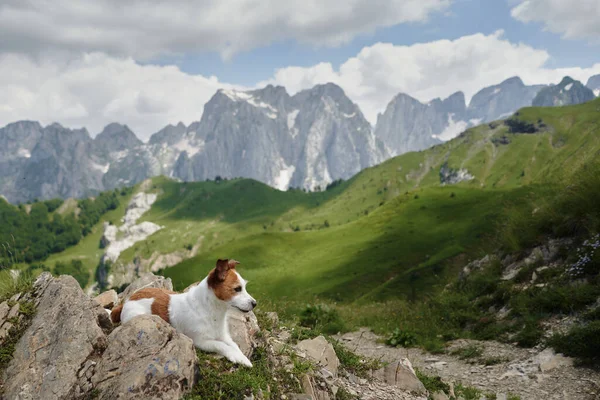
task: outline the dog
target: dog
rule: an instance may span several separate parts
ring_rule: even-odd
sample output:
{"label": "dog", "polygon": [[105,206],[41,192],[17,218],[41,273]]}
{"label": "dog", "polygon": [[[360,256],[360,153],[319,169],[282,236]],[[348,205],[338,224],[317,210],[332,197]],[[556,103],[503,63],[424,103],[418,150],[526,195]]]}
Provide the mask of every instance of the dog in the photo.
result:
{"label": "dog", "polygon": [[111,319],[113,323],[126,322],[139,315],[145,315],[152,314],[157,315],[170,324],[178,331],[191,338],[195,346],[201,350],[220,354],[232,362],[252,368],[252,363],[242,352],[239,347],[232,339],[230,335],[227,320],[229,310],[236,309],[248,313],[256,307],[257,302],[246,290],[247,283],[235,269],[239,262],[235,260],[219,259],[214,269],[198,284],[190,288],[187,292],[179,293],[157,288],[147,288],[136,291],[125,303],[114,308],[111,312]]}

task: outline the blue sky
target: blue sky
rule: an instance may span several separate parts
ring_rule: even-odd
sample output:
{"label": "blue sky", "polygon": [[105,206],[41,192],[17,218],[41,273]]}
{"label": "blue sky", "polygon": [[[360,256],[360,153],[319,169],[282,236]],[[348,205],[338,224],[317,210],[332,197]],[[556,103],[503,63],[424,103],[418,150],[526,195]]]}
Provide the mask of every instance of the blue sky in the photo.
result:
{"label": "blue sky", "polygon": [[490,34],[500,29],[504,30],[507,39],[515,43],[522,42],[533,47],[547,50],[551,57],[546,65],[551,68],[570,67],[574,66],[589,67],[600,61],[600,46],[584,38],[563,40],[560,34],[545,30],[542,22],[523,23],[511,17],[511,2],[499,0],[455,0],[447,12],[435,13],[427,21],[396,25],[388,28],[379,28],[375,33],[360,35],[347,44],[334,48],[319,48],[289,40],[239,53],[230,60],[224,60],[218,52],[198,53],[175,57],[162,57],[149,62],[163,65],[176,64],[184,71],[191,74],[216,75],[221,80],[240,85],[251,86],[257,82],[268,79],[276,69],[291,65],[307,67],[323,61],[330,61],[336,68],[349,58],[355,55],[364,47],[379,42],[407,45],[445,39],[453,39],[476,33]]}
{"label": "blue sky", "polygon": [[96,0],[85,4],[66,0],[42,1],[12,1],[0,3],[0,95],[0,126],[21,119],[38,120],[44,124],[55,122],[71,127],[87,127],[93,136],[110,122],[127,123],[143,140],[169,123],[191,123],[201,118],[204,105],[219,88],[243,90],[258,88],[268,84],[283,85],[290,94],[330,81],[339,85],[373,125],[392,98],[402,91],[424,102],[462,90],[468,100],[480,89],[518,74],[526,84],[557,83],[567,74],[585,83],[590,76],[600,73],[600,0],[357,0],[171,0],[167,2]]}

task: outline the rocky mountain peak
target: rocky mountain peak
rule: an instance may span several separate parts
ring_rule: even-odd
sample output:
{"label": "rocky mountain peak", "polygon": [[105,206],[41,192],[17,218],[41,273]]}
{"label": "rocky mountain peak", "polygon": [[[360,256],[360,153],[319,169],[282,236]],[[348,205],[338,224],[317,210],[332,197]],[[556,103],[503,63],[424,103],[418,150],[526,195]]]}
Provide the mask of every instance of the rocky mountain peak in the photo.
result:
{"label": "rocky mountain peak", "polygon": [[104,128],[103,131],[94,138],[94,143],[98,151],[113,152],[127,150],[143,144],[143,142],[130,130],[128,126],[117,123],[111,123]]}
{"label": "rocky mountain peak", "polygon": [[600,96],[600,74],[593,76],[589,78],[587,83],[586,86],[587,88],[591,89],[596,97]]}
{"label": "rocky mountain peak", "polygon": [[586,87],[580,82],[566,75],[559,84],[547,87],[541,90],[532,101],[532,106],[560,106],[578,104],[593,100],[595,96],[592,90]]}

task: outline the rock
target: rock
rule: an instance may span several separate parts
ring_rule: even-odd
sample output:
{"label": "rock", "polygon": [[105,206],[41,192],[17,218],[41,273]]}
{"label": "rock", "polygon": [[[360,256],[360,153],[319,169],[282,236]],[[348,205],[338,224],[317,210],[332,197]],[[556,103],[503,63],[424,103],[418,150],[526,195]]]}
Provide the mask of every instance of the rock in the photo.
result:
{"label": "rock", "polygon": [[134,293],[138,290],[145,288],[161,288],[169,290],[173,290],[172,282],[170,278],[165,278],[161,276],[157,276],[151,273],[144,273],[137,279],[130,284],[123,292],[118,295],[120,301],[123,302],[126,300]]}
{"label": "rock", "polygon": [[94,298],[95,301],[104,308],[112,309],[111,308],[119,303],[119,299],[117,294],[115,290],[111,290],[104,292]]}
{"label": "rock", "polygon": [[[308,394],[290,394],[289,397],[290,400],[316,400],[314,397]],[[282,397],[283,399],[283,396]]]}
{"label": "rock", "polygon": [[100,392],[98,399],[114,399],[118,398],[139,399],[179,399],[194,384],[196,353],[191,339],[178,332],[158,316],[144,315],[135,318],[115,329],[108,338],[108,345],[95,369],[95,373],[91,381],[95,388]]}
{"label": "rock", "polygon": [[75,279],[70,276],[63,276],[53,279],[49,273],[43,273],[34,285],[37,298],[37,312],[30,325],[16,345],[13,359],[6,370],[4,378],[5,384],[3,396],[8,399],[25,399],[40,398],[41,393],[47,400],[69,398],[74,390],[78,379],[77,373],[87,360],[92,359],[102,352],[106,346],[106,337],[99,325],[99,319],[108,320],[107,313],[84,293]]}
{"label": "rock", "polygon": [[426,394],[426,389],[422,382],[418,379],[414,370],[409,360],[405,358],[398,361],[387,365],[374,373],[375,378],[400,388],[406,390],[419,394]]}
{"label": "rock", "polygon": [[1,344],[8,335],[10,331],[13,326],[11,322],[5,321],[0,327],[0,342]]}
{"label": "rock", "polygon": [[6,317],[7,320],[9,320],[18,316],[19,314],[20,305],[21,304],[17,303],[13,305]]}
{"label": "rock", "polygon": [[555,369],[564,366],[573,366],[573,359],[566,357],[561,354],[556,354],[551,348],[547,348],[536,356],[535,360],[539,365],[539,370],[544,373]]}
{"label": "rock", "polygon": [[325,368],[335,376],[337,376],[339,365],[339,360],[331,344],[321,335],[313,339],[303,340],[297,344],[297,348],[301,351],[305,352],[308,356],[315,361],[321,366]]}
{"label": "rock", "polygon": [[267,312],[266,315],[266,319],[272,328],[275,328],[279,326],[279,321],[278,314],[275,312]]}
{"label": "rock", "polygon": [[432,394],[431,395],[431,399],[434,400],[449,400],[449,397],[443,391],[439,391]]}
{"label": "rock", "polygon": [[0,325],[5,321],[6,317],[7,316],[10,309],[10,308],[7,301],[5,301],[0,304]]}
{"label": "rock", "polygon": [[228,315],[229,319],[229,329],[231,336],[235,343],[237,343],[243,353],[248,357],[252,356],[253,351],[258,345],[256,336],[260,329],[255,314],[251,311],[247,313],[236,311],[230,311]]}

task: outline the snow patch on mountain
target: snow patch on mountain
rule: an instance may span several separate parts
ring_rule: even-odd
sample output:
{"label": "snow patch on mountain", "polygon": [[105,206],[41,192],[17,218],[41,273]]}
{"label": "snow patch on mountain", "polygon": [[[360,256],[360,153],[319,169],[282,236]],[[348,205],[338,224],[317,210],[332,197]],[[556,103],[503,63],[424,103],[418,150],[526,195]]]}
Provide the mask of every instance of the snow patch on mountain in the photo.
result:
{"label": "snow patch on mountain", "polygon": [[597,89],[593,91],[593,92],[596,97],[600,96],[600,89]]}
{"label": "snow patch on mountain", "polygon": [[19,149],[17,153],[18,157],[26,158],[30,158],[31,156],[31,154],[29,150],[25,149],[21,148],[23,149]]}
{"label": "snow patch on mountain", "polygon": [[493,92],[494,95],[499,93],[501,92],[501,88],[497,87],[499,88],[495,88]]}
{"label": "snow patch on mountain", "polygon": [[295,166],[287,166],[283,158],[279,158],[279,163],[281,166],[281,170],[279,171],[279,175],[275,177],[274,182],[274,187],[279,190],[284,191],[288,189],[291,180],[295,171]]}
{"label": "snow patch on mountain", "polygon": [[188,138],[183,138],[178,142],[173,145],[173,148],[179,152],[187,152],[188,156],[191,157],[202,150],[204,147],[204,141],[200,140],[193,142]]}
{"label": "snow patch on mountain", "polygon": [[461,133],[467,128],[468,124],[466,121],[458,120],[460,121],[454,121],[453,116],[454,118],[454,113],[448,113],[448,124],[445,128],[441,133],[436,135],[432,135],[432,137],[443,141],[447,141],[453,139]]}
{"label": "snow patch on mountain", "polygon": [[92,161],[91,163],[91,167],[96,170],[100,171],[104,174],[106,174],[108,171],[110,167],[110,163],[103,165],[98,164]]}

